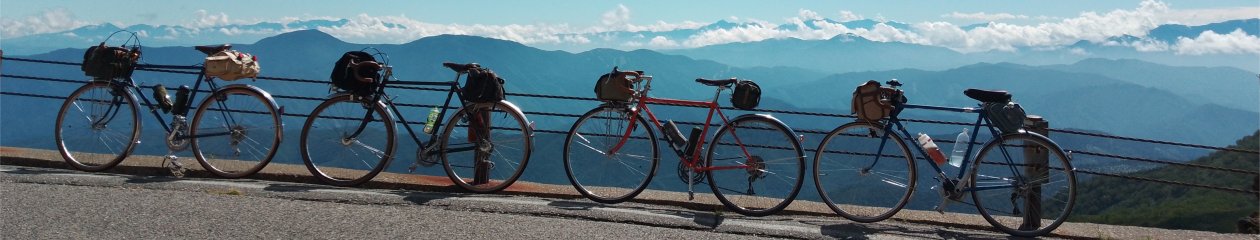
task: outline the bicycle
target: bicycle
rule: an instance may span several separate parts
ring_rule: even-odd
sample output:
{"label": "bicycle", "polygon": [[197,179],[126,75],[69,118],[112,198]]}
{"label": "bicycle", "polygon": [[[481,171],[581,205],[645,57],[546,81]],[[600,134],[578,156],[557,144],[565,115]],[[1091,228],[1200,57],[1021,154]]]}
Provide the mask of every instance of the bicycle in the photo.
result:
{"label": "bicycle", "polygon": [[[532,128],[520,109],[506,100],[496,102],[476,103],[465,101],[458,83],[459,77],[479,65],[475,63],[463,64],[443,63],[444,66],[456,72],[455,79],[447,82],[399,81],[393,79],[392,66],[383,63],[383,77],[370,94],[358,95],[348,92],[335,93],[316,107],[305,122],[301,137],[301,153],[308,170],[324,183],[337,186],[354,186],[367,182],[385,169],[394,157],[396,136],[394,115],[418,146],[416,162],[408,168],[413,172],[419,166],[431,166],[436,164],[435,155],[440,159],[449,178],[462,189],[478,193],[496,192],[509,186],[519,178],[527,164],[532,150]],[[407,120],[400,113],[396,105],[384,90],[392,85],[431,86],[448,86],[445,102],[439,109],[427,143],[419,139]],[[445,124],[440,123],[451,103],[452,97],[459,97],[461,106]],[[436,129],[441,129],[441,140]]]}
{"label": "bicycle", "polygon": [[[174,154],[190,147],[202,167],[217,176],[227,178],[241,178],[258,172],[271,161],[282,139],[282,121],[283,107],[279,107],[268,92],[248,84],[230,84],[222,86],[206,74],[204,68],[196,65],[189,66],[141,65],[133,64],[129,69],[167,69],[200,70],[193,89],[181,85],[175,103],[170,105],[165,93],[167,89],[160,84],[152,86],[156,103],[152,102],[142,93],[139,98],[166,131],[165,140],[169,151],[163,160],[172,163],[167,166],[175,176],[182,177],[185,170]],[[140,140],[141,123],[136,93],[142,88],[128,75],[120,77],[93,79],[70,94],[60,108],[56,119],[55,138],[58,149],[67,164],[76,169],[93,172],[110,169],[132,154]],[[195,47],[199,51],[209,55],[232,48],[227,44]],[[188,111],[194,109],[192,100],[199,93],[210,93],[196,108],[190,124],[186,123]],[[134,32],[122,46],[138,54],[141,47]],[[159,109],[172,115],[169,125],[159,113]],[[202,82],[209,86],[209,90],[201,90]]]}
{"label": "bicycle", "polygon": [[[799,191],[804,174],[804,155],[798,137],[793,130],[772,116],[761,114],[746,114],[730,119],[723,114],[717,100],[723,90],[740,80],[734,78],[721,80],[696,79],[697,83],[718,88],[712,101],[694,101],[649,97],[652,78],[639,71],[621,72],[614,67],[613,72],[632,76],[636,91],[631,102],[608,101],[582,115],[569,130],[564,147],[565,170],[573,186],[584,196],[596,202],[612,204],[632,199],[644,190],[655,174],[660,158],[655,134],[642,116],[644,112],[653,124],[665,134],[668,144],[680,158],[678,173],[681,180],[688,185],[688,198],[694,200],[694,185],[706,178],[714,194],[725,207],[745,215],[764,216],[780,211],[792,202]],[[708,108],[709,114],[702,128],[693,128],[690,138],[684,140],[672,121],[664,126],[652,112],[647,103]],[[703,163],[700,155],[715,112],[724,124],[715,132],[714,141],[710,142]]]}
{"label": "bicycle", "polygon": [[[837,127],[824,138],[817,149],[814,165],[815,184],[822,198],[833,211],[848,219],[859,222],[875,222],[887,219],[905,207],[916,186],[917,173],[915,159],[905,141],[910,134],[897,116],[905,109],[915,109],[978,114],[972,130],[956,177],[950,177],[936,161],[927,161],[941,185],[936,188],[943,201],[934,209],[943,213],[946,204],[952,201],[962,202],[961,198],[970,192],[974,206],[987,222],[1004,232],[1018,236],[1038,236],[1047,234],[1059,226],[1071,212],[1076,194],[1075,173],[1069,162],[1069,155],[1047,137],[1025,130],[1003,133],[996,129],[986,112],[976,108],[957,108],[908,104],[901,90],[897,89],[901,84],[894,80],[889,82],[892,94],[882,99],[894,107],[888,116],[877,122],[857,121]],[[967,96],[984,103],[1003,103],[1009,101],[1010,95],[1004,91],[990,91],[970,89],[965,92]],[[981,126],[987,127],[993,139],[983,144],[977,153],[972,151]],[[929,159],[928,151],[916,144],[908,144],[914,146],[921,159]]]}

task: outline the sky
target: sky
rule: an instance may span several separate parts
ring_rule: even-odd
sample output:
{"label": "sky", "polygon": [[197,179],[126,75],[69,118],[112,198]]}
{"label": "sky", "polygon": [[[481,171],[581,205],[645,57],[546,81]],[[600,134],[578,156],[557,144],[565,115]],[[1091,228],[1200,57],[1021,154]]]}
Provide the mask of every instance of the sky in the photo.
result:
{"label": "sky", "polygon": [[[317,19],[347,19],[351,21],[347,26],[320,30],[352,43],[402,43],[437,34],[467,34],[510,40],[530,45],[587,44],[595,40],[588,36],[563,36],[571,33],[588,34],[610,31],[665,31],[682,28],[694,28],[721,20],[762,23],[771,26],[823,18],[839,20],[871,19],[911,24],[913,29],[853,29],[835,25],[819,31],[790,31],[756,27],[702,33],[685,39],[653,37],[649,39],[622,41],[607,47],[660,49],[694,47],[733,42],[744,42],[778,38],[825,39],[840,34],[855,34],[876,41],[894,41],[946,47],[964,52],[1065,45],[1081,40],[1099,41],[1118,35],[1141,35],[1160,24],[1173,23],[1197,25],[1236,19],[1260,18],[1260,0],[1223,0],[1205,1],[1171,0],[1090,1],[1080,0],[1042,1],[904,1],[783,1],[647,0],[628,2],[584,0],[510,1],[472,0],[434,1],[362,1],[358,2],[315,0],[305,1],[263,0],[173,1],[118,1],[84,0],[11,1],[0,2],[0,40],[42,33],[54,33],[88,25],[110,23],[123,27],[136,24],[171,25],[200,28],[230,25]],[[1235,49],[1229,51],[1260,52],[1260,38],[1246,34],[1214,33],[1187,41],[1202,41]],[[1146,44],[1134,48],[1170,51],[1169,46]],[[964,29],[967,25],[996,22],[980,29]],[[1219,51],[1208,48],[1193,51],[1202,52]]]}
{"label": "sky", "polygon": [[[446,1],[420,1],[400,0],[351,2],[343,1],[219,0],[212,3],[204,1],[151,1],[50,0],[46,1],[6,1],[0,4],[0,19],[19,19],[37,15],[49,10],[64,9],[75,19],[92,23],[111,22],[127,25],[136,24],[166,25],[187,24],[195,21],[197,11],[202,10],[212,13],[224,13],[236,20],[250,22],[279,20],[288,17],[318,17],[351,18],[361,14],[376,16],[405,16],[426,22],[444,24],[566,24],[576,27],[598,26],[601,22],[601,15],[622,5],[633,10],[629,23],[642,25],[658,22],[711,22],[732,17],[776,21],[795,16],[800,9],[808,9],[826,16],[839,17],[841,10],[872,18],[881,16],[886,19],[904,22],[951,21],[957,24],[984,22],[980,20],[942,17],[954,13],[973,14],[977,13],[1023,15],[1034,21],[1036,17],[1062,18],[1073,17],[1082,12],[1104,12],[1116,9],[1128,9],[1138,5],[1140,1],[1097,1],[1075,0],[1049,1],[908,1],[904,0],[884,1],[757,1],[737,0],[731,1],[697,0],[692,1],[650,0],[623,2],[580,0],[516,1],[470,0]],[[1257,0],[1220,0],[1204,1],[1170,0],[1164,2],[1175,9],[1215,9],[1249,7],[1254,9],[1260,6]]]}

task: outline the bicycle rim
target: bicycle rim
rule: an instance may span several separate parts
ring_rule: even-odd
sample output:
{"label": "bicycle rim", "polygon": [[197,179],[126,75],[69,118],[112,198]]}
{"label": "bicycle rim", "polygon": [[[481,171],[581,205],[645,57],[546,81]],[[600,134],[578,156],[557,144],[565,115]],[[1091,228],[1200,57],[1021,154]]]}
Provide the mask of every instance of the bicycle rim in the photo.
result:
{"label": "bicycle rim", "polygon": [[750,216],[764,216],[780,211],[792,202],[799,190],[804,176],[804,155],[798,140],[787,127],[772,119],[759,116],[737,118],[727,125],[720,128],[709,147],[705,166],[717,168],[728,167],[739,167],[731,169],[709,171],[708,177],[710,186],[718,199],[731,210]]}
{"label": "bicycle rim", "polygon": [[[362,101],[352,100],[350,94],[329,99],[312,111],[303,128],[301,139],[301,152],[304,162],[313,176],[330,185],[343,186],[353,186],[367,182],[378,174],[388,165],[394,150],[395,130],[392,118],[380,103],[366,104]],[[364,129],[357,135],[351,136],[365,123]]]}
{"label": "bicycle rim", "polygon": [[280,117],[274,105],[260,93],[244,88],[226,88],[218,91],[206,98],[198,108],[190,127],[191,144],[195,155],[203,167],[218,176],[228,178],[239,178],[254,174],[267,165],[276,152],[282,136]]}
{"label": "bicycle rim", "polygon": [[1075,177],[1067,157],[1058,146],[1040,136],[1022,133],[1004,135],[997,141],[990,142],[978,153],[970,183],[976,188],[994,188],[989,190],[980,190],[972,192],[973,200],[979,212],[988,222],[1004,232],[1018,236],[1042,236],[1057,228],[1068,217],[1074,204],[1075,194]]}
{"label": "bicycle rim", "polygon": [[78,89],[69,96],[60,109],[56,121],[55,138],[58,149],[66,162],[74,168],[86,171],[102,171],[114,167],[132,153],[139,139],[140,126],[136,104],[130,94],[105,82],[92,82]]}
{"label": "bicycle rim", "polygon": [[471,104],[455,113],[444,127],[440,151],[443,164],[449,178],[458,186],[471,192],[486,193],[499,191],[509,186],[519,178],[527,164],[532,150],[532,132],[520,113],[502,102]]}
{"label": "bicycle rim", "polygon": [[848,219],[859,222],[875,222],[884,220],[896,214],[909,201],[916,184],[916,169],[913,156],[899,135],[891,132],[884,141],[884,132],[880,126],[868,123],[855,122],[840,126],[828,134],[820,143],[815,155],[813,175],[816,187],[823,201],[836,213]]}
{"label": "bicycle rim", "polygon": [[631,133],[615,154],[611,155],[606,154],[622,140],[631,122],[632,114],[626,108],[609,108],[601,107],[590,111],[577,120],[567,135],[564,147],[564,156],[565,169],[571,183],[581,194],[594,201],[602,203],[619,203],[633,198],[643,191],[653,178],[659,158],[654,134],[643,118],[638,118],[636,125]]}

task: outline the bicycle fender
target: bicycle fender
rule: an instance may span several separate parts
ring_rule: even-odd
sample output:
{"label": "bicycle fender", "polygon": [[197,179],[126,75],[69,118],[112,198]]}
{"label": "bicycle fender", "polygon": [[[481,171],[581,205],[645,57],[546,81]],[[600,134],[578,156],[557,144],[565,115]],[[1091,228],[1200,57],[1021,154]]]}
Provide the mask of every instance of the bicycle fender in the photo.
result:
{"label": "bicycle fender", "polygon": [[533,136],[534,125],[523,112],[519,107],[512,103],[506,100],[500,100],[499,103],[509,107],[509,111],[510,110],[520,115],[528,128],[526,133],[530,136]]}
{"label": "bicycle fender", "polygon": [[734,122],[737,120],[747,118],[759,117],[768,119],[774,122],[775,124],[783,126],[793,137],[793,141],[796,141],[796,144],[799,145],[801,144],[801,135],[798,135],[791,127],[784,123],[780,120],[769,114],[763,114],[760,113],[756,114],[745,114],[734,118],[729,121]]}
{"label": "bicycle fender", "polygon": [[[382,109],[384,109],[385,113],[389,115],[392,119],[397,119],[398,116],[394,114],[394,113],[391,108],[390,108],[382,101],[377,101],[377,105]],[[324,99],[330,99],[348,95],[352,95],[351,93],[347,92],[335,92],[330,94]]]}
{"label": "bicycle fender", "polygon": [[231,84],[221,88],[222,90],[231,89],[244,89],[252,91],[257,92],[263,96],[268,102],[268,104],[277,108],[278,113],[283,114],[279,109],[283,108],[277,104],[273,98],[270,93],[255,86],[250,85],[246,84]]}

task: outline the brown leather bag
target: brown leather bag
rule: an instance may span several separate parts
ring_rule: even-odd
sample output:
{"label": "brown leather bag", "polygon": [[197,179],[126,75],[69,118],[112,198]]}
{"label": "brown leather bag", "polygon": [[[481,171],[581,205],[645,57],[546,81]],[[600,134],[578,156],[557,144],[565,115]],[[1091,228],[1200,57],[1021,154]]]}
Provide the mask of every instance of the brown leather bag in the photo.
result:
{"label": "brown leather bag", "polygon": [[855,89],[852,99],[851,113],[855,114],[859,121],[876,122],[885,117],[887,117],[892,109],[892,105],[887,101],[880,101],[890,99],[891,89],[883,88],[877,81],[869,80]]}

